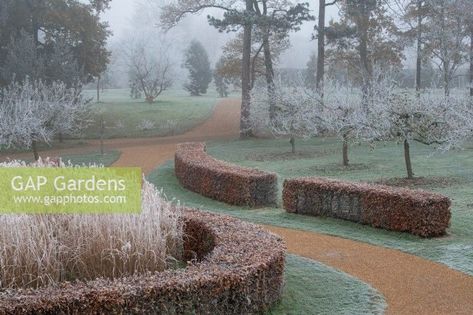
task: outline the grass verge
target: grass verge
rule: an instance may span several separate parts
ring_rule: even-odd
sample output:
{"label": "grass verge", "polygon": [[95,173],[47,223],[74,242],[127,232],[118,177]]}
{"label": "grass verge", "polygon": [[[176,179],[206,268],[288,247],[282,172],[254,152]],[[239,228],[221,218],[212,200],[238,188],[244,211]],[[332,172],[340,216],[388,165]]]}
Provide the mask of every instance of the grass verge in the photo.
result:
{"label": "grass verge", "polygon": [[301,314],[316,314],[322,315],[345,314],[349,314],[353,315],[362,314],[383,314],[386,305],[383,297],[373,288],[361,281],[346,274],[327,266],[311,260],[294,255],[286,255],[285,290],[281,301],[268,314],[275,315],[292,314],[296,315]]}

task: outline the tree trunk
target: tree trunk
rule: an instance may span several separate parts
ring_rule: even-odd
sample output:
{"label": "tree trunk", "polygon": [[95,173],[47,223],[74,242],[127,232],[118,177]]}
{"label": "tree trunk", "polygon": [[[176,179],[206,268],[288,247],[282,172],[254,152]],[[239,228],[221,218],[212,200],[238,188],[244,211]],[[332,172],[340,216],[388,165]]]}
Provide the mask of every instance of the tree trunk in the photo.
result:
{"label": "tree trunk", "polygon": [[272,58],[270,44],[269,39],[269,35],[265,30],[265,34],[263,38],[264,59],[265,65],[265,74],[267,85],[267,89],[269,101],[269,114],[271,123],[275,118],[276,112],[275,95],[274,72]]}
{"label": "tree trunk", "polygon": [[368,34],[369,14],[363,11],[362,16],[362,20],[360,23],[360,42],[359,49],[361,65],[362,69],[363,85],[362,89],[363,97],[363,106],[366,112],[368,109],[368,105],[367,100],[370,92],[372,72],[368,54]]}
{"label": "tree trunk", "polygon": [[97,78],[97,92],[96,90],[97,97],[96,95],[97,99],[97,103],[101,102],[100,101],[100,82],[101,78],[100,74]]}
{"label": "tree trunk", "polygon": [[420,12],[421,12],[422,8],[422,1],[424,0],[418,0],[417,3],[418,16],[417,27],[417,51],[416,72],[416,87],[417,95],[420,96],[421,84],[422,59],[422,16]]}
{"label": "tree trunk", "polygon": [[412,168],[411,158],[410,153],[410,145],[407,139],[404,142],[404,154],[406,166],[407,173],[407,177],[408,179],[412,179],[414,178],[414,174]]}
{"label": "tree trunk", "polygon": [[316,81],[316,89],[320,91],[323,87],[325,64],[325,9],[326,7],[325,0],[319,0],[319,10],[318,33],[318,53],[317,58]]}
{"label": "tree trunk", "polygon": [[448,72],[448,68],[445,64],[444,66],[444,72],[443,76],[444,82],[444,94],[445,96],[449,96],[450,94],[450,80]]}
{"label": "tree trunk", "polygon": [[469,75],[470,75],[469,79],[470,87],[470,96],[473,97],[473,24],[470,29],[470,71]]}
{"label": "tree trunk", "polygon": [[105,127],[105,123],[102,115],[101,117],[100,122],[100,152],[103,157],[104,153],[104,143]]}
{"label": "tree trunk", "polygon": [[[240,125],[240,138],[244,139],[250,137],[252,134],[250,125],[249,121],[250,115],[251,95],[250,97],[251,83],[251,52],[252,30],[252,23],[249,21],[247,21],[244,26],[242,62],[242,93]],[[246,13],[249,14],[253,11],[253,4],[252,0],[246,0]]]}
{"label": "tree trunk", "polygon": [[291,137],[290,140],[290,142],[292,150],[291,152],[294,154],[296,153],[296,142],[295,137]]}
{"label": "tree trunk", "polygon": [[146,96],[146,102],[149,104],[153,104],[155,100],[155,98],[151,96]]}
{"label": "tree trunk", "polygon": [[60,143],[63,143],[64,141],[63,133],[61,132],[59,132],[58,135],[58,139]]}
{"label": "tree trunk", "polygon": [[348,141],[344,135],[343,142],[343,149],[342,154],[343,152],[343,166],[349,166],[348,147],[349,149]]}
{"label": "tree trunk", "polygon": [[32,148],[35,161],[38,161],[40,157],[38,151],[37,147],[37,143],[36,141],[32,141]]}

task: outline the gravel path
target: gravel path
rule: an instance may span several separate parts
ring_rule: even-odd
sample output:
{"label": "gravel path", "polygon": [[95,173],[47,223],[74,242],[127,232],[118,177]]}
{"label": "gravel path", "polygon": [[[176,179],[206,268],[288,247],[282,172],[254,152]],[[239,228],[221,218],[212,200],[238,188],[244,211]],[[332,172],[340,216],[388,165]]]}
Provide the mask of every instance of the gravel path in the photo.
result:
{"label": "gravel path", "polygon": [[[383,294],[388,304],[386,314],[424,314],[428,315],[441,314],[473,314],[473,277],[451,269],[444,265],[398,251],[350,240],[310,232],[267,226],[267,229],[282,236],[285,240],[291,253],[316,260],[336,268],[354,276],[369,284]],[[105,144],[107,149],[115,149],[122,152],[120,159],[113,165],[117,166],[139,166],[146,173],[168,160],[173,158],[176,144],[183,142],[217,139],[234,139],[238,137],[239,127],[239,100],[225,100],[218,104],[212,117],[205,123],[182,135],[171,137],[136,139],[119,139],[107,140]],[[89,146],[71,149],[47,151],[48,156],[59,156],[63,154],[72,154],[98,148],[98,141],[93,141]]]}

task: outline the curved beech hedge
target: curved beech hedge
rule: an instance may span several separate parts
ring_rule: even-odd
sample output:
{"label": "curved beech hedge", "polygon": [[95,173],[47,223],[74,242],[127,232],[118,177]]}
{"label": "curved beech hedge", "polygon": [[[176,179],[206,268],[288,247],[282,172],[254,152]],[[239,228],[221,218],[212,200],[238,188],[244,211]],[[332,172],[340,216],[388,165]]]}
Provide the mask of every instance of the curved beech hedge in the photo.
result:
{"label": "curved beech hedge", "polygon": [[99,279],[87,282],[65,283],[60,286],[37,289],[11,290],[0,292],[0,314],[243,314],[258,313],[266,310],[279,299],[282,291],[285,247],[280,238],[263,230],[259,227],[232,218],[189,209],[184,212],[185,227],[187,234],[184,247],[189,261],[187,268],[146,275],[141,275],[115,280]]}
{"label": "curved beech hedge", "polygon": [[242,206],[256,207],[276,204],[277,192],[277,178],[276,174],[238,166],[222,161],[213,158],[206,153],[206,148],[204,143],[185,143],[178,145],[175,157],[175,170],[176,176],[183,187],[207,197],[230,204]]}
{"label": "curved beech hedge", "polygon": [[451,214],[450,209],[451,203],[450,199],[444,196],[420,190],[414,190],[378,185],[346,182],[320,178],[297,178],[299,179],[285,180],[283,194],[284,209],[288,212],[318,216],[328,216],[348,220],[389,230],[405,232],[424,237],[430,237],[444,235],[449,225]]}

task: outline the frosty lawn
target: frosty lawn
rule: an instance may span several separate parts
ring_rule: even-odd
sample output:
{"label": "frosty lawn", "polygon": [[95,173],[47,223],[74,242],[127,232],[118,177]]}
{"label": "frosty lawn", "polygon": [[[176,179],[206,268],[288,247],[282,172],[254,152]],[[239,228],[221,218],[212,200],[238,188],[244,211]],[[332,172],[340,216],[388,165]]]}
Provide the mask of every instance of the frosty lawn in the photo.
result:
{"label": "frosty lawn", "polygon": [[[97,111],[95,122],[88,128],[84,132],[84,138],[89,139],[95,139],[100,138],[100,117],[102,113],[105,124],[105,138],[118,138],[173,135],[182,133],[198,125],[208,119],[212,113],[217,98],[216,94],[212,92],[205,96],[195,97],[188,96],[187,91],[177,89],[165,91],[154,104],[150,104],[141,99],[131,99],[129,89],[109,90],[104,91],[101,97],[101,103],[94,104],[93,108]],[[84,93],[86,97],[93,97],[94,91],[87,91]]]}
{"label": "frosty lawn", "polygon": [[385,302],[382,296],[374,289],[367,284],[342,272],[336,270],[315,261],[294,255],[286,255],[286,268],[285,277],[286,285],[281,302],[268,313],[272,315],[284,314],[286,315],[311,314],[315,312],[320,315],[345,314],[357,315],[368,314],[383,314],[385,306]]}

